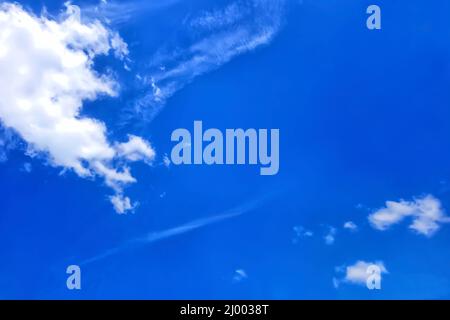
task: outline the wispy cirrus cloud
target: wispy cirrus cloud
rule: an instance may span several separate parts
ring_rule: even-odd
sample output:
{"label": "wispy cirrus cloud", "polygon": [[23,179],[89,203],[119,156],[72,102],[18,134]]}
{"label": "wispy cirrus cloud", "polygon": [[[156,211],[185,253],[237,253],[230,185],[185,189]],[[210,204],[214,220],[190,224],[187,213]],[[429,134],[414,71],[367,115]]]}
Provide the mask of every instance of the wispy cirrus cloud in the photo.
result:
{"label": "wispy cirrus cloud", "polygon": [[281,28],[285,6],[285,0],[266,1],[262,0],[238,0],[225,7],[203,11],[186,19],[176,36],[184,41],[170,39],[151,57],[148,69],[142,79],[144,84],[149,91],[132,105],[131,115],[143,117],[150,121],[158,114],[171,96],[191,82],[197,77],[216,69],[238,56],[270,43]]}
{"label": "wispy cirrus cloud", "polygon": [[150,12],[162,9],[167,8],[181,1],[182,0],[155,0],[151,1],[145,0],[102,0],[97,4],[83,7],[83,12],[87,17],[100,19],[109,24],[117,26],[127,23]]}

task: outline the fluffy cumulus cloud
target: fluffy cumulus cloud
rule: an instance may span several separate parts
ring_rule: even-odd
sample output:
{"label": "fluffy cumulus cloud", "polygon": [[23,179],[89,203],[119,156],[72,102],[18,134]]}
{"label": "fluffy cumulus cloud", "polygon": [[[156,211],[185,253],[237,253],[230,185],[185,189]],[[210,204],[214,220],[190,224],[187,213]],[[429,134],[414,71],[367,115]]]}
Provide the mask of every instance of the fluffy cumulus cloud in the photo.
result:
{"label": "fluffy cumulus cloud", "polygon": [[379,230],[385,230],[407,218],[412,221],[409,228],[422,235],[431,236],[440,228],[440,224],[450,222],[449,217],[445,214],[440,201],[430,194],[422,197],[416,198],[411,201],[399,200],[398,202],[394,201],[387,201],[386,206],[374,212],[368,217],[369,221],[373,227]]}
{"label": "fluffy cumulus cloud", "polygon": [[132,204],[130,198],[122,195],[123,194],[116,194],[118,195],[111,196],[110,199],[111,203],[112,203],[114,208],[117,213],[122,214],[126,213],[128,211],[133,210],[136,208],[137,204],[138,203]]}
{"label": "fluffy cumulus cloud", "polygon": [[371,273],[370,266],[377,266],[380,272],[380,276],[389,272],[382,261],[370,262],[362,261],[360,260],[352,265],[336,267],[336,273],[344,275],[333,278],[333,284],[336,289],[342,283],[346,283],[366,286],[368,277]]}
{"label": "fluffy cumulus cloud", "polygon": [[149,143],[140,137],[132,135],[129,135],[129,141],[124,143],[120,143],[116,145],[116,148],[119,156],[133,162],[138,161],[150,162],[154,160],[155,156],[155,152]]}
{"label": "fluffy cumulus cloud", "polygon": [[[150,162],[154,156],[154,152],[149,143],[138,137],[128,136],[128,143],[108,142],[106,125],[97,119],[86,117],[81,114],[84,100],[96,100],[100,96],[117,96],[118,85],[111,76],[98,74],[94,69],[94,61],[95,57],[112,53],[119,58],[124,58],[128,52],[126,44],[117,33],[113,32],[98,21],[83,21],[80,17],[80,9],[67,3],[65,12],[55,19],[44,16],[36,16],[16,4],[2,3],[0,7],[0,96],[0,118],[2,126],[14,130],[28,145],[29,153],[45,154],[52,165],[72,170],[81,177],[103,177],[108,185],[114,189],[116,195],[111,199],[118,212],[124,212],[133,207],[122,193],[125,185],[136,181],[126,166],[127,161],[142,161]],[[122,205],[118,205],[118,199],[122,201]]]}
{"label": "fluffy cumulus cloud", "polygon": [[345,222],[343,226],[345,230],[346,229],[347,229],[351,231],[355,231],[359,228],[358,227],[353,221],[348,221],[346,222]]}

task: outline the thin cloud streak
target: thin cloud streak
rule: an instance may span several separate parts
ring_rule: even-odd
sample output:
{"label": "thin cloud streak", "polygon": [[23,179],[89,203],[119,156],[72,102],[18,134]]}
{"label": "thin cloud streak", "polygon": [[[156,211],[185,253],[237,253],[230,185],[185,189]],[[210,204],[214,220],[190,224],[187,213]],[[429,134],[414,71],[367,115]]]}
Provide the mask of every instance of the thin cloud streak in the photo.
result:
{"label": "thin cloud streak", "polygon": [[233,209],[217,215],[196,220],[187,223],[176,227],[165,230],[155,232],[151,232],[143,236],[132,239],[123,244],[108,250],[98,255],[83,261],[79,265],[87,265],[104,259],[111,256],[130,249],[141,246],[148,245],[176,236],[184,234],[195,230],[243,215],[257,208],[263,200],[259,199],[258,200],[252,201]]}

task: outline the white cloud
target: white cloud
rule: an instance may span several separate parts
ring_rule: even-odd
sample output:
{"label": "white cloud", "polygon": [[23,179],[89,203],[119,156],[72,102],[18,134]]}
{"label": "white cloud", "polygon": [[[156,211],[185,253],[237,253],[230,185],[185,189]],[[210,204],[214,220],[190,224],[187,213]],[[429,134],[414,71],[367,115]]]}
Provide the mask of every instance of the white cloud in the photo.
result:
{"label": "white cloud", "polygon": [[353,231],[355,231],[359,228],[358,227],[353,221],[348,221],[346,222],[345,222],[343,227],[346,229]]}
{"label": "white cloud", "polygon": [[293,240],[292,238],[292,243],[297,244],[301,238],[309,238],[313,236],[314,235],[312,231],[308,230],[302,226],[295,226],[294,225],[293,230],[295,234]]}
{"label": "white cloud", "polygon": [[[142,139],[130,136],[130,142],[123,144],[109,142],[106,136],[107,129],[104,123],[98,120],[80,115],[85,100],[94,100],[101,96],[117,96],[118,84],[108,75],[99,75],[93,68],[95,56],[106,55],[113,51],[119,57],[124,57],[127,53],[126,45],[117,33],[112,32],[98,21],[83,22],[80,17],[80,9],[68,3],[66,12],[56,19],[31,14],[16,4],[2,3],[0,7],[0,97],[0,118],[3,125],[14,130],[26,142],[31,153],[46,154],[51,165],[73,170],[79,177],[89,177],[100,176],[120,195],[124,186],[135,181],[126,166],[114,164],[116,159],[130,160],[130,157],[148,160],[151,152],[145,147]],[[126,203],[119,208],[127,210],[132,206]],[[124,152],[124,148],[128,150],[132,149],[134,153]]]}
{"label": "white cloud", "polygon": [[215,9],[209,11],[205,11],[200,14],[192,19],[189,23],[190,26],[201,30],[207,29],[208,30],[214,29],[218,29],[232,25],[238,22],[251,12],[248,7],[244,6],[237,2],[234,2],[223,8]]}
{"label": "white cloud", "polygon": [[18,146],[18,142],[12,131],[7,129],[3,128],[0,122],[0,163],[7,161],[9,152],[10,151]]}
{"label": "white cloud", "polygon": [[147,1],[149,0],[136,0],[128,1],[120,0],[111,1],[101,0],[99,4],[83,7],[83,10],[88,17],[100,17],[109,24],[116,25],[127,23],[138,18],[143,18],[145,14],[170,7],[181,0]]}
{"label": "white cloud", "polygon": [[333,277],[332,281],[333,285],[333,287],[337,289],[339,287],[340,283],[339,279],[334,277]]}
{"label": "white cloud", "polygon": [[359,260],[355,264],[347,266],[341,266],[336,268],[336,273],[344,273],[344,277],[336,278],[338,277],[333,278],[333,285],[335,288],[339,287],[340,283],[347,283],[359,285],[366,285],[368,276],[368,271],[369,267],[374,265],[379,267],[381,273],[380,275],[388,273],[387,269],[382,261],[370,262],[363,261]]}
{"label": "white cloud", "polygon": [[116,149],[119,157],[122,157],[128,160],[133,162],[138,161],[142,161],[150,163],[154,160],[155,156],[155,151],[148,142],[139,137],[133,135],[129,135],[129,141],[125,143],[120,143],[116,145]]}
{"label": "white cloud", "polygon": [[410,201],[401,200],[397,202],[393,201],[387,201],[385,207],[380,209],[369,215],[368,219],[373,227],[379,230],[385,230],[389,228],[393,225],[399,223],[406,218],[409,217],[412,221],[409,228],[420,234],[430,237],[440,228],[440,224],[450,222],[449,217],[445,214],[440,201],[431,195],[427,195]]}
{"label": "white cloud", "polygon": [[125,59],[126,56],[128,56],[129,52],[127,43],[125,43],[118,33],[114,33],[111,38],[111,47],[114,51],[116,57],[120,59]]}
{"label": "white cloud", "polygon": [[336,232],[337,234],[337,229],[333,227],[329,226],[331,227],[328,227],[328,232],[325,234],[324,239],[324,240],[327,245],[330,245],[334,244],[335,240]]}
{"label": "white cloud", "polygon": [[177,42],[175,46],[164,45],[151,59],[151,67],[147,76],[143,78],[144,84],[150,89],[148,94],[138,100],[134,105],[133,113],[143,116],[150,120],[158,114],[162,109],[168,98],[199,76],[216,69],[238,56],[251,51],[263,45],[270,43],[281,27],[281,22],[284,10],[285,0],[275,0],[271,1],[259,0],[235,1],[226,7],[203,12],[186,21],[181,32],[183,38],[192,40],[182,44]]}
{"label": "white cloud", "polygon": [[236,269],[233,278],[233,282],[237,283],[242,281],[248,278],[248,276],[245,270],[241,269]]}
{"label": "white cloud", "polygon": [[171,166],[171,161],[167,154],[165,154],[163,158],[163,165],[168,168]]}
{"label": "white cloud", "polygon": [[32,167],[31,163],[27,162],[23,164],[22,171],[28,173],[30,173],[32,171]]}
{"label": "white cloud", "polygon": [[111,203],[113,204],[114,208],[117,213],[122,214],[126,213],[127,211],[134,210],[138,203],[132,204],[130,198],[126,197],[121,194],[117,194],[115,195],[110,197]]}

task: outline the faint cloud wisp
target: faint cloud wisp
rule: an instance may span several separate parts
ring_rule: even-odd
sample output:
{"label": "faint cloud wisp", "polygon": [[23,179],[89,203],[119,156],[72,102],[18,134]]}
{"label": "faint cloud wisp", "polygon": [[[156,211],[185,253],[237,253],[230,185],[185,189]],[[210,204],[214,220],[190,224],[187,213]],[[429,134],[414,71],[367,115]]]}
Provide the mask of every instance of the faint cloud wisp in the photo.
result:
{"label": "faint cloud wisp", "polygon": [[138,116],[150,121],[160,112],[170,97],[199,76],[209,72],[215,70],[239,55],[252,51],[259,47],[270,43],[281,27],[285,4],[284,0],[265,1],[261,0],[247,0],[243,1],[237,1],[225,7],[202,12],[192,18],[186,18],[178,35],[181,39],[187,39],[182,42],[176,41],[164,45],[151,57],[147,75],[141,78],[145,87],[149,88],[148,93],[136,100],[129,111],[127,117],[132,118]]}
{"label": "faint cloud wisp", "polygon": [[155,232],[151,232],[143,236],[135,238],[125,242],[125,243],[102,253],[89,259],[83,261],[80,265],[84,265],[92,263],[129,249],[140,246],[147,245],[180,235],[214,224],[243,215],[258,208],[263,201],[263,199],[260,199],[251,201],[233,209],[214,216],[195,220],[179,226],[164,230]]}

